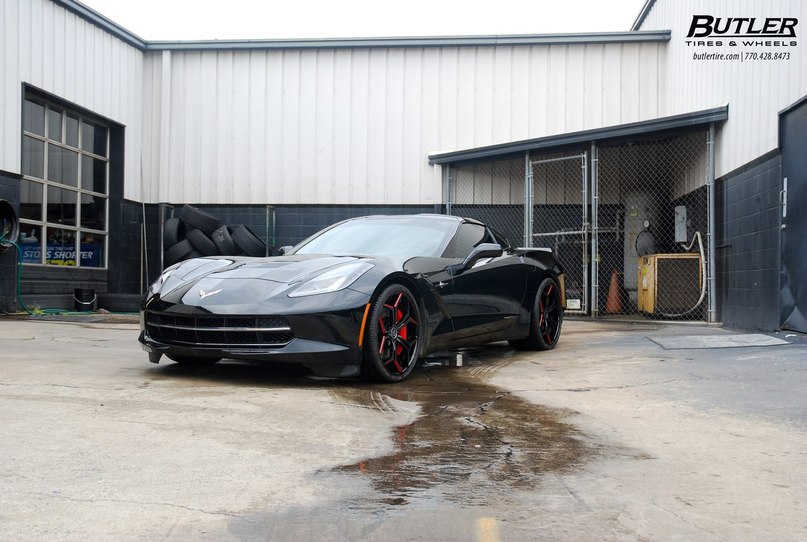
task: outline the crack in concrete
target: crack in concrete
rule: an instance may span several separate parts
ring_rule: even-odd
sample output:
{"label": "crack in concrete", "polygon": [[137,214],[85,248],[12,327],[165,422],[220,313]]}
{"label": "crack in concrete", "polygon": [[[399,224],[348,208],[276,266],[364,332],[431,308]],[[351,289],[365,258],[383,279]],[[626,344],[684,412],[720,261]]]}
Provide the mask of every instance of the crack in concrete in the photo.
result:
{"label": "crack in concrete", "polygon": [[142,501],[130,499],[112,499],[108,498],[102,499],[85,499],[50,493],[40,492],[10,492],[20,495],[36,496],[47,498],[55,498],[64,501],[82,503],[100,503],[104,502],[113,503],[132,504],[148,506],[162,506],[181,509],[187,511],[196,512],[208,515],[228,517],[246,520],[243,516],[231,512],[221,511],[211,511],[173,503],[150,501]]}
{"label": "crack in concrete", "polygon": [[[682,522],[712,535],[721,540],[729,540],[729,539],[717,532],[707,529],[700,525],[695,521],[691,521],[687,518],[664,506],[658,503],[654,497],[651,501],[652,505],[663,511],[672,515]],[[690,506],[692,505],[683,501]],[[677,497],[679,500],[683,500]]]}
{"label": "crack in concrete", "polygon": [[694,377],[696,378],[679,378],[660,381],[652,381],[635,384],[630,384],[610,386],[572,387],[574,388],[545,388],[525,389],[513,390],[518,393],[527,392],[584,392],[604,390],[613,390],[628,389],[680,382],[686,382],[703,380],[703,378]]}

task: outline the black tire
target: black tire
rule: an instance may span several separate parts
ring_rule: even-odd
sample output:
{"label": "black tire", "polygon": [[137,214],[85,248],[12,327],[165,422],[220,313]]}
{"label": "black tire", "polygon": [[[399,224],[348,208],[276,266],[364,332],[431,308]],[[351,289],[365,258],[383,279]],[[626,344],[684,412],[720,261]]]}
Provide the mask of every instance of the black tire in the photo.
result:
{"label": "black tire", "polygon": [[164,266],[167,267],[181,261],[194,251],[194,248],[186,238],[165,250],[164,255]]}
{"label": "black tire", "polygon": [[180,211],[179,218],[187,225],[196,228],[209,235],[222,225],[218,218],[195,207],[188,205],[184,205]]}
{"label": "black tire", "polygon": [[391,284],[382,291],[373,302],[366,325],[364,337],[362,371],[362,378],[377,382],[390,383],[404,381],[410,374],[418,361],[420,350],[420,324],[419,307],[416,299],[409,289],[400,284]]}
{"label": "black tire", "polygon": [[238,247],[234,242],[230,234],[229,226],[223,225],[214,232],[211,236],[219,255],[237,255],[241,252]]}
{"label": "black tire", "polygon": [[549,350],[555,348],[560,337],[562,328],[563,314],[560,292],[557,281],[551,277],[546,277],[541,283],[536,293],[529,328],[529,335],[522,339],[508,341],[512,346],[521,350]]}
{"label": "black tire", "polygon": [[170,218],[165,221],[163,228],[163,245],[166,250],[175,245],[181,240],[185,238],[184,233],[184,224],[177,218]]}
{"label": "black tire", "polygon": [[193,250],[193,251],[184,257],[183,260],[187,260],[204,257],[204,255],[199,252],[195,250]]}
{"label": "black tire", "polygon": [[166,354],[166,357],[179,364],[191,367],[203,367],[210,366],[221,360],[221,358],[211,357],[210,358],[204,357],[184,356],[182,355]]}
{"label": "black tire", "polygon": [[238,225],[233,227],[231,235],[234,242],[246,255],[254,257],[266,256],[266,245],[263,241],[244,225]]}
{"label": "black tire", "polygon": [[214,242],[202,231],[198,229],[191,229],[186,232],[186,238],[194,248],[204,256],[213,256],[218,254],[218,251]]}

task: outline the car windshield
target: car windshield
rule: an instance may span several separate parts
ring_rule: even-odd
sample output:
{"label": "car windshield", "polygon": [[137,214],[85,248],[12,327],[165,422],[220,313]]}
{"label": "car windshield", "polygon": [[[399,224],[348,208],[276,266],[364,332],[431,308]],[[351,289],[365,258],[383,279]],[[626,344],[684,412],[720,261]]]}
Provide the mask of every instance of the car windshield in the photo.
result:
{"label": "car windshield", "polygon": [[455,222],[443,219],[430,219],[426,217],[390,217],[353,220],[339,224],[315,235],[299,245],[292,253],[297,254],[362,255],[377,256],[424,256],[439,257],[457,226]]}

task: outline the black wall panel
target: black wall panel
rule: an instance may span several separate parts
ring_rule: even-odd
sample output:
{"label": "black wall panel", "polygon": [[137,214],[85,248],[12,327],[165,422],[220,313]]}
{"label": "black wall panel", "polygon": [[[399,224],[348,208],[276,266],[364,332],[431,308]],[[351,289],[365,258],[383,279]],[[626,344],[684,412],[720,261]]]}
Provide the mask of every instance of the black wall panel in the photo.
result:
{"label": "black wall panel", "polygon": [[776,330],[779,326],[780,216],[780,155],[773,151],[718,180],[716,184],[716,234],[718,319],[726,325],[766,331]]}
{"label": "black wall panel", "polygon": [[[0,252],[0,309],[4,312],[15,312],[17,309],[16,296],[16,268],[18,255],[15,249],[12,247],[4,252]],[[19,176],[3,172],[0,172],[0,198],[11,203],[14,208],[16,213],[19,214]]]}

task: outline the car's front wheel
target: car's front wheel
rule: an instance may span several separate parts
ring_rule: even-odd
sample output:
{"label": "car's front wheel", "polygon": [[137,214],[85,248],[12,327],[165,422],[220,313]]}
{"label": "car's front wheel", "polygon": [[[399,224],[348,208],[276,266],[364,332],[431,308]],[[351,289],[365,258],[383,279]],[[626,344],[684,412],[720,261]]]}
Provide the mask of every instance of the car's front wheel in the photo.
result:
{"label": "car's front wheel", "polygon": [[563,317],[563,310],[560,291],[557,281],[551,277],[547,277],[540,284],[534,301],[528,336],[522,339],[508,341],[514,348],[525,350],[549,350],[555,347],[560,337]]}
{"label": "car's front wheel", "polygon": [[384,289],[373,301],[366,326],[363,353],[362,375],[365,379],[382,382],[398,382],[407,378],[416,365],[419,356],[420,340],[420,318],[418,304],[412,292],[402,284],[392,284]]}

